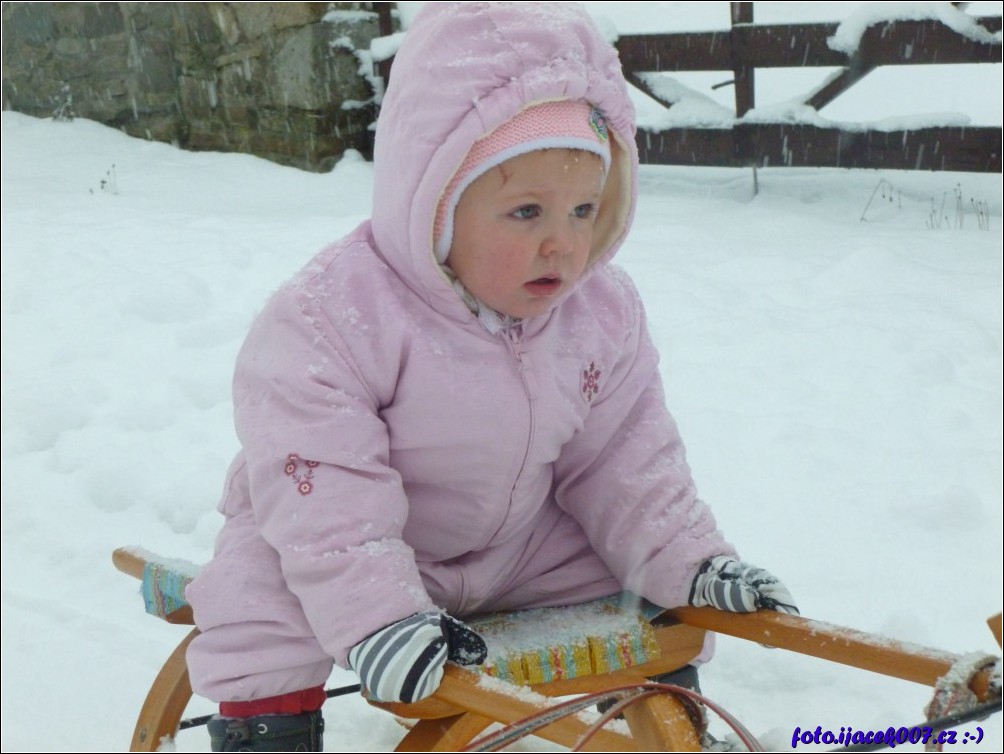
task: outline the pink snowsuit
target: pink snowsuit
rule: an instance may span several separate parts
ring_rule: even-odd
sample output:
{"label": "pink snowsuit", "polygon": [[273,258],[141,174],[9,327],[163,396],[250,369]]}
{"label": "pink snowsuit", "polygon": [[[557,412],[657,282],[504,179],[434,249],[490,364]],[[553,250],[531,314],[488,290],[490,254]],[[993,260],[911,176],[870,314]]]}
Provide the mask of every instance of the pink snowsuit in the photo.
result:
{"label": "pink snowsuit", "polygon": [[[258,699],[320,685],[355,643],[392,622],[437,606],[459,617],[492,610],[578,603],[628,589],[664,607],[685,604],[696,570],[710,556],[733,553],[695,492],[675,424],[665,407],[655,350],[648,336],[641,301],[626,274],[607,264],[628,231],[635,205],[637,169],[633,112],[616,53],[580,7],[498,3],[428,4],[416,18],[397,57],[377,127],[372,220],[320,254],[274,296],[254,324],[239,357],[234,380],[236,426],[243,449],[232,465],[220,509],[226,518],[213,559],[187,591],[201,632],[188,653],[194,691],[218,702]],[[532,102],[561,98],[586,99],[602,111],[613,134],[613,160],[596,227],[591,267],[550,312],[493,335],[473,315],[433,257],[433,220],[442,192],[474,141]]]}

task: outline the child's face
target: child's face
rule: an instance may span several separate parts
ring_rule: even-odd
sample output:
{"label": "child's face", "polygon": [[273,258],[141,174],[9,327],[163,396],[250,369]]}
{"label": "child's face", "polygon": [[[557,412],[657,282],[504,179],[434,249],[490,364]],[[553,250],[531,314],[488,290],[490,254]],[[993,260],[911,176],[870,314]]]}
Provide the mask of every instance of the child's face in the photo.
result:
{"label": "child's face", "polygon": [[546,313],[560,294],[572,287],[585,270],[591,249],[594,224],[603,185],[603,165],[598,156],[588,152],[565,149],[551,149],[531,152],[511,159],[479,176],[463,193],[456,207],[453,240],[447,262],[469,293],[498,312],[517,318],[533,317]]}

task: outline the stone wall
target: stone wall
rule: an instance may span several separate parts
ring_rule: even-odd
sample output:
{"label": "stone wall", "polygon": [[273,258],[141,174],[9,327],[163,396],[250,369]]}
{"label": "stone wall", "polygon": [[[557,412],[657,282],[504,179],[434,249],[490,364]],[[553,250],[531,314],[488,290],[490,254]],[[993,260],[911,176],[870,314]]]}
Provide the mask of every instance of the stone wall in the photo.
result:
{"label": "stone wall", "polygon": [[[367,51],[372,37],[379,36],[377,3],[231,3],[87,2],[83,3],[3,2],[3,108],[46,118],[58,113],[92,119],[119,128],[134,136],[170,142],[187,149],[246,152],[311,170],[327,170],[347,147],[370,153],[372,135],[368,128],[374,117],[374,90]],[[389,8],[382,8],[385,25],[389,19]]]}

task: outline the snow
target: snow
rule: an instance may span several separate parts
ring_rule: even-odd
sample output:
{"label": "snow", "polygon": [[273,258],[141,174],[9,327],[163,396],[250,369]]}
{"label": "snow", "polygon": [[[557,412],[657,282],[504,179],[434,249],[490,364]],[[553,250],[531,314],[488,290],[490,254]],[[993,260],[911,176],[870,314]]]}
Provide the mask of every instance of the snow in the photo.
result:
{"label": "snow", "polygon": [[327,11],[322,20],[326,22],[363,23],[371,21],[377,17],[375,11],[335,9],[334,8]]}
{"label": "snow", "polygon": [[374,61],[382,61],[390,58],[394,56],[399,48],[405,36],[405,32],[399,32],[391,35],[373,40],[371,47],[371,53]]}
{"label": "snow", "polygon": [[736,121],[734,109],[722,105],[706,94],[695,90],[682,84],[677,78],[661,73],[643,73],[638,75],[651,92],[664,102],[673,104],[671,108],[663,109],[652,108],[651,113],[641,121],[642,125],[651,130],[658,131],[673,127],[711,127],[730,128]]}
{"label": "snow", "polygon": [[1002,39],[1001,32],[990,32],[976,22],[973,16],[949,3],[883,2],[867,3],[853,12],[840,23],[835,33],[828,41],[828,45],[831,49],[852,56],[857,50],[861,37],[870,25],[886,21],[921,20],[938,20],[961,35],[977,42],[1000,44]]}
{"label": "snow", "polygon": [[[999,175],[823,170],[760,170],[757,196],[747,170],[643,167],[636,227],[619,258],[643,291],[667,389],[703,497],[744,557],[783,577],[806,616],[952,652],[1000,653],[984,621],[1002,602],[1002,398],[1001,179]],[[184,152],[81,120],[59,123],[2,113],[2,702],[2,749],[22,751],[124,751],[144,695],[162,662],[187,631],[144,614],[138,582],[112,568],[111,551],[126,544],[195,564],[207,561],[221,520],[214,508],[235,445],[229,391],[231,367],[247,326],[268,295],[326,243],[343,235],[369,214],[372,167],[351,153],[328,175],[309,174],[242,155]],[[931,689],[727,638],[702,674],[703,691],[745,723],[770,748],[790,750],[793,729],[883,729],[920,723]],[[395,719],[352,696],[328,702],[328,751],[391,750],[404,732]],[[979,121],[1000,124],[1001,66],[986,66],[994,83],[962,109],[950,103],[968,78],[909,110],[961,111]],[[980,723],[986,735],[974,751],[1000,750],[1004,737],[999,715]],[[206,750],[204,729],[180,734],[179,751]],[[623,4],[645,10],[672,5],[670,16],[695,25],[679,3]],[[603,3],[619,29],[637,21]],[[329,686],[355,683],[354,675],[336,669]],[[207,714],[213,705],[196,698],[186,714]],[[765,106],[790,97],[757,88]],[[982,230],[970,199],[978,203],[990,230]],[[926,67],[910,70],[924,88]]]}

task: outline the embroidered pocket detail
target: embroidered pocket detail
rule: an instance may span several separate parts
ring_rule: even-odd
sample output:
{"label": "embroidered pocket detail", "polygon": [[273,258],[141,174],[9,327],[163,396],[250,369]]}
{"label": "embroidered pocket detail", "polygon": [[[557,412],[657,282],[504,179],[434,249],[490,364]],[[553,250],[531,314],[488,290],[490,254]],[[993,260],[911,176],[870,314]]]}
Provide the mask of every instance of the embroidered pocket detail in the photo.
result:
{"label": "embroidered pocket detail", "polygon": [[[314,477],[313,470],[320,462],[301,459],[297,454],[289,454],[284,465],[284,474],[292,479],[297,490],[303,497],[312,493],[313,487],[313,481]],[[299,465],[301,462],[306,466],[306,470],[302,472],[299,471]]]}
{"label": "embroidered pocket detail", "polygon": [[587,403],[591,404],[593,400],[600,390],[600,380],[602,375],[602,371],[595,361],[591,361],[583,369],[581,375],[581,385],[580,390],[583,397]]}

